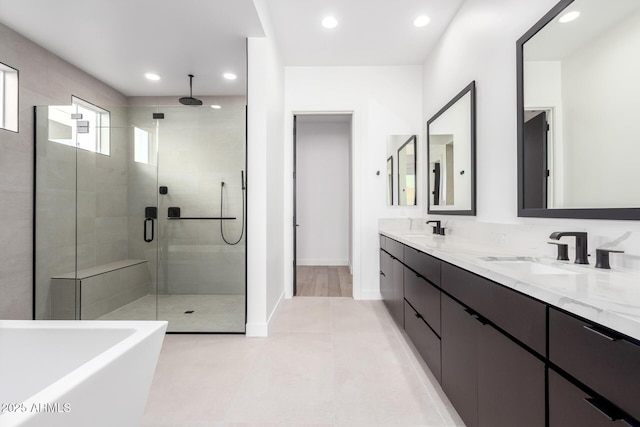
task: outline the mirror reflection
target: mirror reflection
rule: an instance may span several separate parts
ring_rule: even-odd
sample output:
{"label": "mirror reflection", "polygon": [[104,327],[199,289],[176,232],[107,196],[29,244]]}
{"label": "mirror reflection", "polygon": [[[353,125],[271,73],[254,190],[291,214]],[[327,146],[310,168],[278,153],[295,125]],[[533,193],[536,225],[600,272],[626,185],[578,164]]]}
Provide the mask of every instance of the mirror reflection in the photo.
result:
{"label": "mirror reflection", "polygon": [[[640,94],[640,3],[636,0],[577,0],[562,2],[568,5],[558,13],[554,13],[535,27],[522,40],[522,84],[523,98],[521,102],[520,166],[521,182],[520,209],[588,209],[640,207],[640,192],[628,190],[630,184],[640,182],[640,170],[637,166],[640,150],[637,126],[637,100]],[[577,213],[568,216],[581,216]]]}
{"label": "mirror reflection", "polygon": [[416,138],[415,135],[407,140],[398,150],[398,205],[416,205]]}
{"label": "mirror reflection", "polygon": [[386,172],[387,182],[387,205],[393,205],[393,156],[390,156],[387,160],[387,168]]}
{"label": "mirror reflection", "polygon": [[472,82],[433,117],[429,121],[427,125],[428,140],[429,188],[429,213],[465,214],[470,215],[475,214],[475,186],[474,172],[475,146],[474,113],[475,107],[474,82]]}
{"label": "mirror reflection", "polygon": [[390,205],[412,206],[417,204],[416,191],[417,170],[416,143],[417,139],[416,135],[388,135],[387,140],[387,204]]}

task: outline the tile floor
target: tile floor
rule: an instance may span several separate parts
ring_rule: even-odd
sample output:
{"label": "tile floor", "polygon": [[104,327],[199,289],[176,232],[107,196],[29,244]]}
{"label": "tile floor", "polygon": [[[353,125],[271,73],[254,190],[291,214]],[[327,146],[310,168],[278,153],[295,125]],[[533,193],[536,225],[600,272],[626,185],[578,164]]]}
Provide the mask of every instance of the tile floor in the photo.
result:
{"label": "tile floor", "polygon": [[299,426],[318,427],[341,426],[464,426],[437,383],[390,317],[381,301],[355,301],[350,298],[323,298],[305,297],[283,301],[273,322],[269,338],[247,338],[243,336],[215,335],[166,335],[142,424],[146,427],[200,427]]}
{"label": "tile floor", "polygon": [[[98,320],[156,320],[156,314],[158,319],[169,321],[168,331],[175,332],[245,332],[245,299],[244,295],[147,295],[98,318]],[[190,310],[193,313],[185,313]]]}

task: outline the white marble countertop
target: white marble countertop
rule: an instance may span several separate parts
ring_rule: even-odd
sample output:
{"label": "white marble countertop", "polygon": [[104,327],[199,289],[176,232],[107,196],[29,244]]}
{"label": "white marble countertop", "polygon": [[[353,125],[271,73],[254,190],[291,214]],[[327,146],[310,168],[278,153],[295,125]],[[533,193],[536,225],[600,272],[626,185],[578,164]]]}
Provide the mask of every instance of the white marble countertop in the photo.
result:
{"label": "white marble countertop", "polygon": [[[559,261],[523,250],[492,246],[483,242],[473,241],[457,236],[439,236],[421,231],[404,231],[381,225],[379,231],[384,235],[435,257],[547,303],[617,331],[640,341],[640,273],[632,270],[614,269],[610,270],[598,269],[594,267],[595,260],[591,260],[591,265],[577,265],[570,261]],[[537,264],[550,267],[542,274],[519,271],[507,263],[497,263],[486,259],[491,257],[503,258],[522,257]],[[565,272],[570,274],[553,274]]]}

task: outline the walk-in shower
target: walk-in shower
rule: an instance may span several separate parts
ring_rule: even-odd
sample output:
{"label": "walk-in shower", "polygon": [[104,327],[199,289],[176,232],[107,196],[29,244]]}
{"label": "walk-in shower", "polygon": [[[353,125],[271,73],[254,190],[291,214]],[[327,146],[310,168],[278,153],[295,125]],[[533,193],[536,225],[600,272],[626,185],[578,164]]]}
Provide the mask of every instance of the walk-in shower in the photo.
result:
{"label": "walk-in shower", "polygon": [[36,106],[35,200],[34,311],[36,319],[169,320],[169,332],[244,332],[246,312],[246,183],[246,116],[244,102],[234,101],[215,109],[206,106],[153,106],[99,107],[75,98],[71,106]]}

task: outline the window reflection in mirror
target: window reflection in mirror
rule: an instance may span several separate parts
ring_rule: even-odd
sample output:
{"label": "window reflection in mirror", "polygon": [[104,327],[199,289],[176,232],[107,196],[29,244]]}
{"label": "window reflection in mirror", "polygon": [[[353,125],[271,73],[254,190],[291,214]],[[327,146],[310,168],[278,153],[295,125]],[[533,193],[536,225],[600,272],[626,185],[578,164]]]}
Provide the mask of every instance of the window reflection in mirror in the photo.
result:
{"label": "window reflection in mirror", "polygon": [[435,115],[427,123],[428,144],[429,213],[438,213],[475,215],[475,207],[475,83],[472,82]]}
{"label": "window reflection in mirror", "polygon": [[398,150],[398,205],[408,206],[416,205],[416,135],[409,138]]}
{"label": "window reflection in mirror", "polygon": [[[636,167],[640,154],[640,143],[636,123],[638,119],[637,100],[640,94],[640,2],[636,0],[576,0],[561,2],[518,42],[520,60],[518,64],[522,96],[519,100],[520,186],[519,210],[532,210],[525,216],[550,216],[543,211],[562,209],[578,210],[640,207],[640,192],[628,191],[629,186],[640,181],[640,168]],[[575,212],[565,214],[571,217],[616,217],[611,215]],[[580,12],[575,19],[568,21],[564,19],[568,12]]]}

